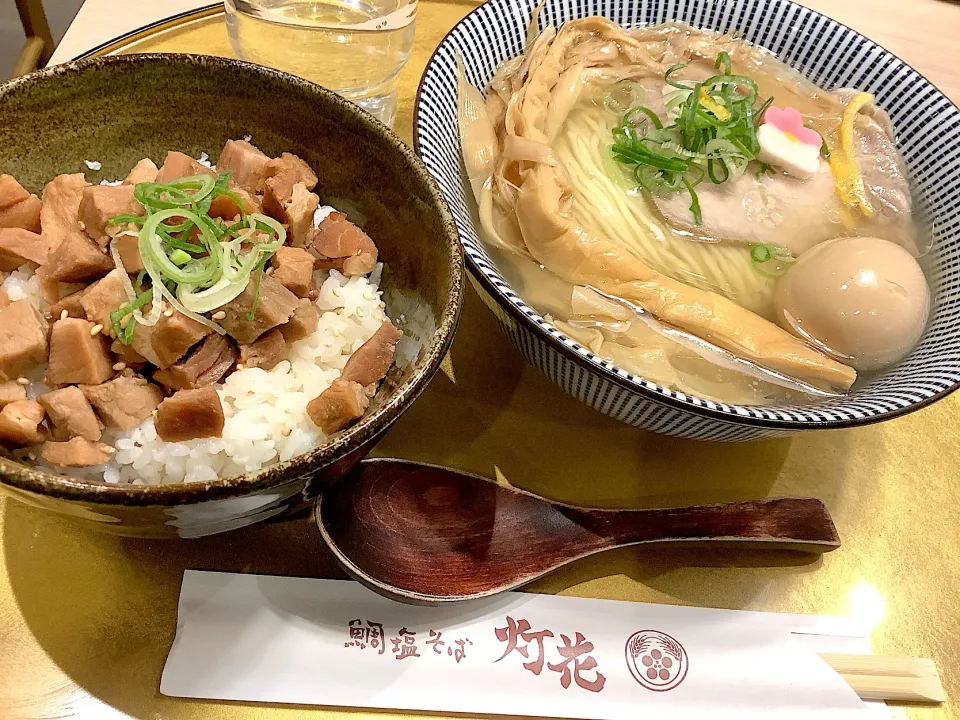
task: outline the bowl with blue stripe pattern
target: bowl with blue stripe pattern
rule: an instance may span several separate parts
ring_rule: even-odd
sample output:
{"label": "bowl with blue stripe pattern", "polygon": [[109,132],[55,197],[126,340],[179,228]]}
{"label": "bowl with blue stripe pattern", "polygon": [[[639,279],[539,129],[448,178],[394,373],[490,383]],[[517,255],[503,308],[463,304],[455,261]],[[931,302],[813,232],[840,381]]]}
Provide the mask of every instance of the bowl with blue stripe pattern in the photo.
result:
{"label": "bowl with blue stripe pattern", "polygon": [[422,78],[414,114],[414,145],[438,183],[454,215],[472,282],[520,352],[565,391],[604,414],[652,431],[694,439],[738,441],[785,435],[803,430],[859,426],[901,416],[944,397],[960,385],[960,110],[916,70],[874,42],[838,22],[787,0],[578,0],[546,0],[539,19],[541,27],[597,14],[627,27],[675,21],[720,32],[737,31],[749,42],[767,49],[822,88],[854,87],[872,93],[894,123],[897,144],[908,166],[918,215],[932,220],[932,249],[921,260],[931,286],[932,312],[922,341],[902,363],[856,387],[842,398],[808,405],[758,406],[724,404],[678,392],[625,371],[558,331],[511,288],[478,236],[461,160],[457,126],[457,54],[463,57],[468,81],[485,89],[499,63],[522,53],[534,0],[489,0],[466,16],[440,43]]}

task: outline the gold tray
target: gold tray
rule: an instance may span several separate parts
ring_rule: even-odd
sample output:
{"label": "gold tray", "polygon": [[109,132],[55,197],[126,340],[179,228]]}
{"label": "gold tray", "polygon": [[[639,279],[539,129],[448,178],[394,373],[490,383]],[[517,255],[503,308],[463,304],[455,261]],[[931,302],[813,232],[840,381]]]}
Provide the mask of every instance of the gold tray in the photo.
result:
{"label": "gold tray", "polygon": [[[458,336],[443,371],[376,449],[376,454],[440,463],[500,479],[550,498],[592,506],[651,507],[720,502],[779,495],[814,495],[826,501],[843,539],[843,548],[818,560],[788,555],[673,549],[619,550],[580,561],[528,587],[532,591],[626,600],[806,613],[853,615],[868,627],[877,653],[935,658],[949,695],[960,696],[960,508],[955,481],[960,477],[960,448],[951,429],[960,427],[960,393],[905,418],[855,430],[820,432],[748,444],[707,444],[654,435],[614,422],[564,395],[511,348],[491,315],[472,291],[468,293]],[[349,717],[410,718],[409,714],[181,700],[158,695],[159,676],[174,634],[180,581],[185,568],[323,577],[344,577],[309,520],[262,525],[220,536],[183,542],[137,540],[90,533],[17,502],[0,499],[0,718],[244,718]],[[134,52],[195,52],[233,56],[218,5],[174,18],[96,49],[95,54]],[[421,71],[442,36],[477,3],[472,0],[421,0],[414,52],[402,76],[397,131],[409,141],[413,97]],[[929,720],[953,716],[952,704],[936,708],[897,709],[898,716]]]}

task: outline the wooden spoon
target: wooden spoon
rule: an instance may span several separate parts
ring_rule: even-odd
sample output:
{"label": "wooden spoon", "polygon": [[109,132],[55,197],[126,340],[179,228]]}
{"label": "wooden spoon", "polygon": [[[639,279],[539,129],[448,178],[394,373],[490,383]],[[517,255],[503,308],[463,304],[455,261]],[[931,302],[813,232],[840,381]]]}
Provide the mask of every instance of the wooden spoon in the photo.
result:
{"label": "wooden spoon", "polygon": [[615,547],[664,542],[728,541],[743,545],[821,553],[840,547],[837,532],[822,501],[812,498],[784,498],[662,510],[603,510],[578,508],[556,503],[479,477],[436,466],[391,459],[365,460],[350,474],[323,490],[314,515],[325,541],[349,573],[380,594],[408,603],[431,604],[483,597],[516,588],[574,560]]}

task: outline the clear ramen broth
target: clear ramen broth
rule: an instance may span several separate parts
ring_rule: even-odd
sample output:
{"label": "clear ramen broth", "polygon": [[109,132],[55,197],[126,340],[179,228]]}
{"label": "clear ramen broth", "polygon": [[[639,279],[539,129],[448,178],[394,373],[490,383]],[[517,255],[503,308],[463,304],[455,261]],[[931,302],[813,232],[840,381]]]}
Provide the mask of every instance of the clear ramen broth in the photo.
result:
{"label": "clear ramen broth", "polygon": [[525,53],[500,65],[484,96],[460,75],[458,108],[464,163],[478,207],[481,234],[498,267],[516,291],[562,332],[627,371],[667,387],[704,398],[735,404],[804,403],[842,395],[864,378],[898,364],[920,340],[930,310],[930,288],[916,259],[928,250],[929,239],[914,214],[907,173],[887,117],[866,92],[820,89],[771,55],[742,40],[672,24],[626,30],[602,18],[587,18],[529,34]]}

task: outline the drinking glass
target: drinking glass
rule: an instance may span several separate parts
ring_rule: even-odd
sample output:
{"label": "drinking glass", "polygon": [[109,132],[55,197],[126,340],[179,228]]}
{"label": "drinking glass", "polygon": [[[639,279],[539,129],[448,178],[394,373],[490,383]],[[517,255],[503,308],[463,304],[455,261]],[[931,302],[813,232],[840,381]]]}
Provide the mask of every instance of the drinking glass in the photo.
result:
{"label": "drinking glass", "polygon": [[229,35],[234,50],[240,58],[295,74],[333,90],[372,113],[388,126],[392,124],[396,113],[398,76],[409,56],[414,38],[417,0],[225,0],[226,16]]}

